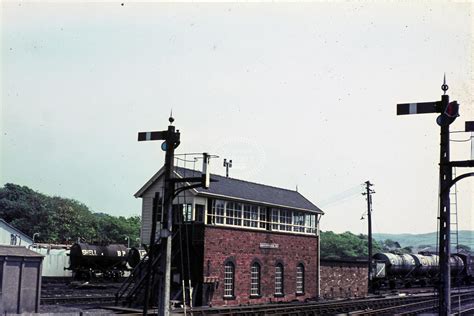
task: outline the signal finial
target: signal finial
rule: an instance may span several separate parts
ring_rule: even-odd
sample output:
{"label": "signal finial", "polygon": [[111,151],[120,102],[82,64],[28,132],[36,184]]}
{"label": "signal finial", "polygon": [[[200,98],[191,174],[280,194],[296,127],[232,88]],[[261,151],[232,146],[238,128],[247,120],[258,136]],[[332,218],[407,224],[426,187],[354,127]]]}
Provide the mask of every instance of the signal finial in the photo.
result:
{"label": "signal finial", "polygon": [[449,87],[446,83],[446,75],[444,72],[443,86],[442,84],[441,88],[444,92],[445,95],[446,93],[446,92],[449,88]]}
{"label": "signal finial", "polygon": [[172,112],[172,108],[171,110],[169,120],[169,121],[171,125],[174,121],[173,115]]}

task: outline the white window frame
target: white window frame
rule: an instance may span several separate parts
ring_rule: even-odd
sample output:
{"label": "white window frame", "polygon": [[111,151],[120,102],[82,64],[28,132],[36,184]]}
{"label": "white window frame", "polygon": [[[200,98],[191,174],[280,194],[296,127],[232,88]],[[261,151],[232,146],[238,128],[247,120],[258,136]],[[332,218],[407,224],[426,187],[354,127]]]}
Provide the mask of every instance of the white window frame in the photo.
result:
{"label": "white window frame", "polygon": [[211,223],[207,222],[207,224],[211,224],[234,227],[241,227],[246,229],[279,231],[289,233],[311,235],[316,235],[317,231],[317,215],[309,212],[280,208],[270,208],[267,214],[267,207],[257,205],[248,203],[244,203],[215,199],[213,199],[210,214],[206,214],[206,220],[211,219]]}
{"label": "white window frame", "polygon": [[304,294],[304,276],[305,272],[304,265],[301,263],[297,265],[296,272],[296,294]]}
{"label": "white window frame", "polygon": [[217,224],[224,224],[225,222],[225,201],[219,200],[213,200],[213,206],[212,204],[214,219],[215,217],[214,222]]}
{"label": "white window frame", "polygon": [[284,268],[282,264],[280,263],[279,263],[275,265],[275,295],[284,295]]}
{"label": "white window frame", "polygon": [[235,281],[235,265],[231,262],[230,261],[225,263],[224,268],[224,297],[229,298],[234,297]]}
{"label": "white window frame", "polygon": [[251,282],[250,295],[253,296],[260,296],[261,286],[261,267],[259,263],[258,262],[254,262],[251,266]]}

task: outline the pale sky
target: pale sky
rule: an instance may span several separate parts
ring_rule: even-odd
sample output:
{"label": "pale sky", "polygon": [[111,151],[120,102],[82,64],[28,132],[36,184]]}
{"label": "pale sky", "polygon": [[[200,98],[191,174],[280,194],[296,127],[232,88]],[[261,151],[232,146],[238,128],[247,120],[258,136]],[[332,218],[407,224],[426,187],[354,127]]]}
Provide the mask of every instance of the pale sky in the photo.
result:
{"label": "pale sky", "polygon": [[[368,180],[375,184],[373,223],[375,233],[422,233],[436,230],[439,146],[439,128],[436,124],[436,114],[396,116],[396,103],[435,101],[440,99],[443,74],[446,73],[450,99],[459,101],[461,114],[450,130],[463,130],[465,120],[474,120],[472,3],[466,2],[433,3],[337,2],[283,3],[222,3],[86,2],[45,2],[1,1],[1,185],[10,182],[28,186],[43,193],[78,199],[94,211],[127,216],[140,214],[142,202],[132,196],[163,164],[164,156],[159,142],[137,143],[137,131],[165,130],[171,107],[182,142],[176,153],[205,152],[221,156],[211,162],[213,173],[224,174],[222,158],[233,159],[232,177],[297,190],[326,212],[321,223],[322,230],[366,232],[367,222],[359,220],[366,207],[361,184]],[[473,212],[474,178],[468,178],[457,185],[460,229],[474,229]],[[452,160],[470,160],[470,142],[452,143]],[[452,139],[469,139],[469,133],[452,134]]]}

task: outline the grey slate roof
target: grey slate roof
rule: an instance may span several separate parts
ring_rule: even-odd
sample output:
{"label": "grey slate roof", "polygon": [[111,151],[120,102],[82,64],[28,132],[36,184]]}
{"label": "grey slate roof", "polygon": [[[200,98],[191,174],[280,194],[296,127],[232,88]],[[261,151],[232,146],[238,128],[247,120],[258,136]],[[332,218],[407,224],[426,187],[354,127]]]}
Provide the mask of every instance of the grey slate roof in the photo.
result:
{"label": "grey slate roof", "polygon": [[34,257],[38,257],[42,258],[44,256],[40,254],[31,250],[27,249],[23,246],[0,245],[0,257],[13,257],[11,256],[18,257],[30,257],[28,258]]}
{"label": "grey slate roof", "polygon": [[[211,174],[211,178],[219,181],[217,182],[211,182],[210,189],[199,188],[195,189],[198,195],[203,195],[232,198],[251,202],[262,203],[278,206],[311,211],[319,213],[324,212],[298,192],[291,190],[260,184],[232,178],[229,178],[218,175]],[[175,172],[182,177],[199,177],[203,174],[200,172],[182,168],[175,168]]]}

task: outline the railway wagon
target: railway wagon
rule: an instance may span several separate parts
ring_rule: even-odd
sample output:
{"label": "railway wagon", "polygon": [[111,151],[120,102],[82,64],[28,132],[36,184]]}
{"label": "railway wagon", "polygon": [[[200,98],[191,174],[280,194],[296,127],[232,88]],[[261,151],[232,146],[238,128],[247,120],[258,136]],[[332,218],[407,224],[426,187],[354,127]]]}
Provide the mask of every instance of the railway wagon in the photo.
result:
{"label": "railway wagon", "polygon": [[146,250],[134,247],[131,247],[128,253],[127,260],[128,265],[132,268],[135,268],[139,263],[146,255]]}
{"label": "railway wagon", "polygon": [[[405,287],[420,286],[418,287],[433,286],[438,282],[439,272],[439,256],[435,254],[404,254],[382,253],[378,253],[373,256],[375,266],[372,286],[376,289],[387,287],[391,289]],[[474,273],[474,259],[468,254],[453,254],[450,258],[451,274],[453,285],[471,284]]]}
{"label": "railway wagon", "polygon": [[88,280],[92,278],[96,278],[117,279],[123,276],[124,272],[129,270],[127,266],[128,250],[126,246],[121,244],[111,244],[107,246],[92,245],[85,243],[75,243],[70,250],[70,265],[68,269],[72,270],[74,279]]}

